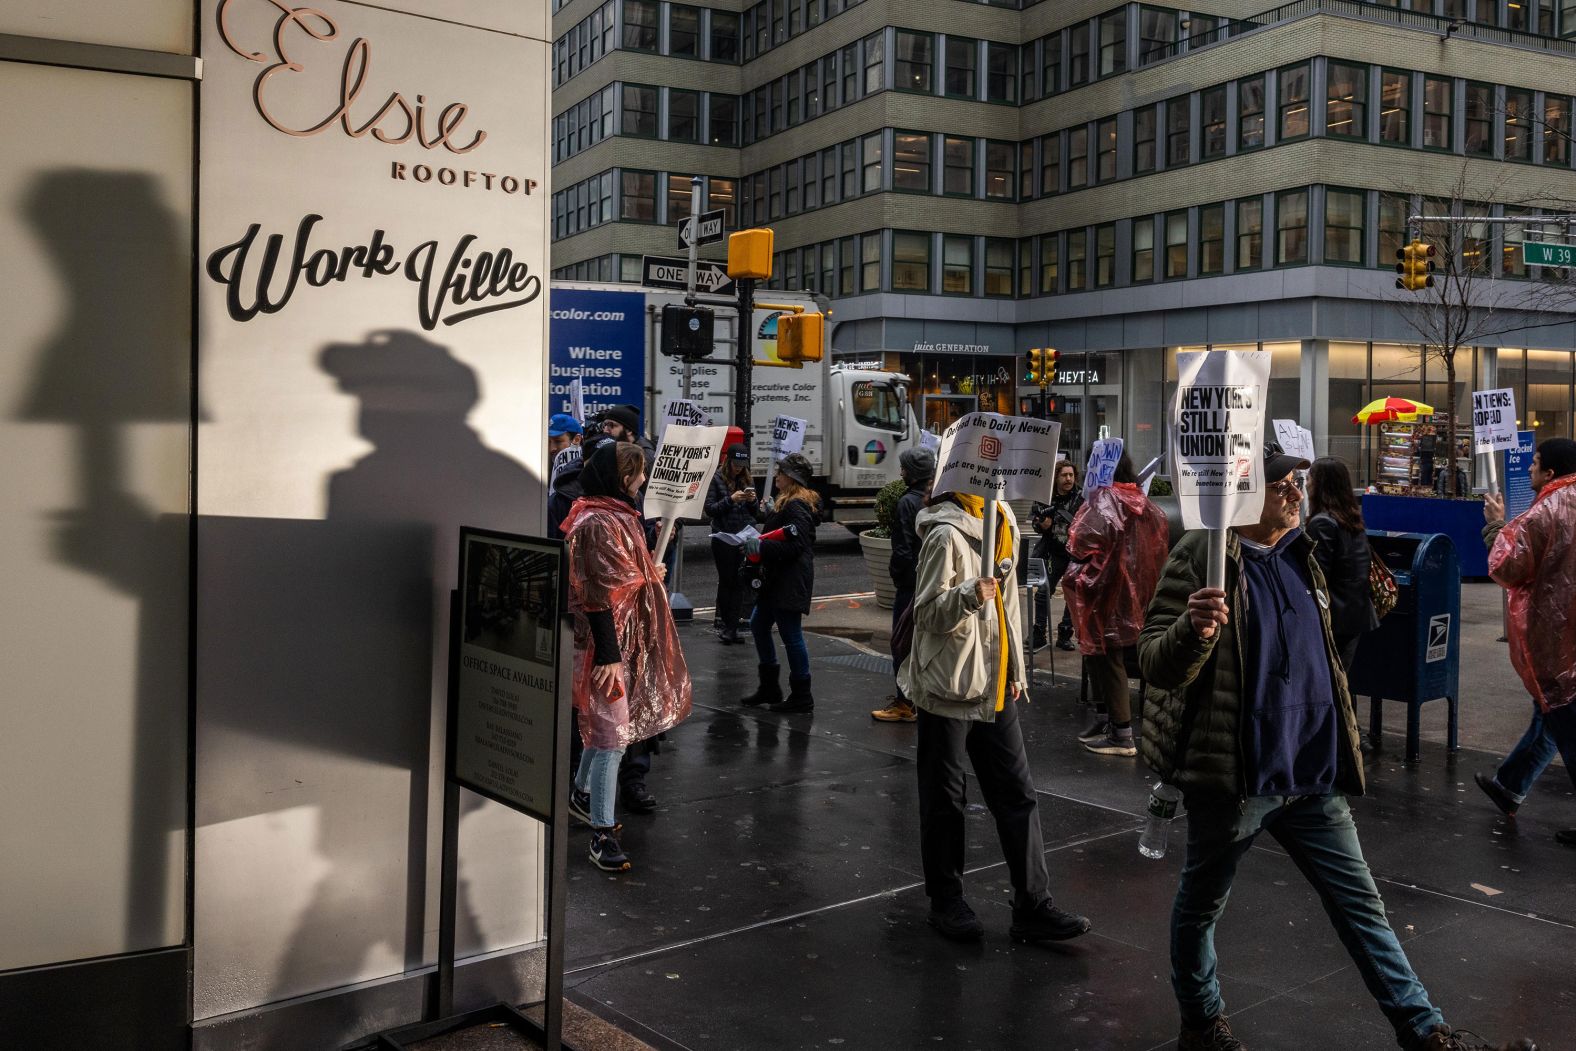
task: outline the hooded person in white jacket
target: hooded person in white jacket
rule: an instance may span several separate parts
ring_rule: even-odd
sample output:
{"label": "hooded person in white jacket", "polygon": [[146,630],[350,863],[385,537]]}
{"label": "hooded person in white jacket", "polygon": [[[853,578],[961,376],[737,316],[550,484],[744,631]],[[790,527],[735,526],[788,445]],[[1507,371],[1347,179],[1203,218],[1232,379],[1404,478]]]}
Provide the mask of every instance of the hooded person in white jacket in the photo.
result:
{"label": "hooded person in white jacket", "polygon": [[921,542],[913,607],[913,646],[899,671],[899,684],[918,709],[918,769],[922,860],[932,925],[947,938],[966,941],[981,938],[984,928],[963,896],[962,876],[965,852],[965,754],[969,758],[985,802],[995,820],[1014,891],[1011,937],[1018,942],[1065,940],[1089,931],[1089,920],[1056,908],[1051,899],[1035,790],[1017,717],[1017,704],[1027,699],[1027,680],[1015,570],[1021,536],[1010,507],[999,503],[992,561],[998,573],[981,577],[984,501],[979,496],[939,493],[915,521]]}

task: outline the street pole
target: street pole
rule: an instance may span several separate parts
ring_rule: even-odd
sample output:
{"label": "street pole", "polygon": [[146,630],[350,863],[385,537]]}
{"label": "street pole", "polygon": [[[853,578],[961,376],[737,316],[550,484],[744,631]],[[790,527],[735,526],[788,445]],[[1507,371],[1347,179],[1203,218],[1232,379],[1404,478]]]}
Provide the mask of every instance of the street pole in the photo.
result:
{"label": "street pole", "polygon": [[693,306],[696,292],[700,217],[702,213],[702,179],[698,176],[692,176],[691,183],[690,224],[691,234],[688,240],[688,259],[686,297],[686,304]]}
{"label": "street pole", "polygon": [[753,400],[753,300],[755,279],[738,278],[737,367],[734,414],[736,423],[743,431],[745,445],[753,450],[753,435],[751,427],[751,415]]}

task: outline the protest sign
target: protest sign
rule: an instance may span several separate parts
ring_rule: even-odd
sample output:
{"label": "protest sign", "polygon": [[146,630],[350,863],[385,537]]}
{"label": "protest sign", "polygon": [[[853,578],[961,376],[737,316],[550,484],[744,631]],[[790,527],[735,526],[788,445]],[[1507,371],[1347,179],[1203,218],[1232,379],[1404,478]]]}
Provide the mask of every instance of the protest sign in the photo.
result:
{"label": "protest sign", "polygon": [[1265,403],[1272,356],[1264,351],[1210,351],[1178,353],[1179,384],[1171,415],[1173,479],[1186,528],[1220,530],[1259,522],[1264,496],[1262,448],[1264,443]]}
{"label": "protest sign", "polygon": [[663,424],[664,431],[668,427],[676,424],[686,426],[706,426],[712,423],[710,416],[698,403],[690,400],[677,399],[669,401],[664,405]]}
{"label": "protest sign", "polygon": [[1140,485],[1145,496],[1149,495],[1151,486],[1161,464],[1162,456],[1156,456],[1143,467],[1138,476]]}
{"label": "protest sign", "polygon": [[1114,480],[1114,474],[1123,454],[1124,443],[1121,438],[1098,439],[1092,448],[1084,479],[1083,492],[1085,499],[1096,489],[1110,486]]}
{"label": "protest sign", "polygon": [[570,383],[570,410],[575,419],[584,425],[586,419],[586,413],[583,384],[581,378],[577,376]]}
{"label": "protest sign", "polygon": [[928,431],[920,433],[920,447],[933,452],[937,452],[940,448],[941,440],[940,436]]}
{"label": "protest sign", "polygon": [[1273,431],[1276,441],[1286,453],[1297,456],[1310,462],[1316,459],[1311,432],[1293,420],[1278,419],[1272,421]]}
{"label": "protest sign", "polygon": [[711,481],[720,460],[720,452],[727,438],[728,427],[674,425],[667,428],[654,458],[647,485],[643,515],[649,519],[662,519],[655,559],[661,563],[675,523],[680,519],[704,517],[704,505]]}
{"label": "protest sign", "polygon": [[1488,453],[1517,448],[1518,438],[1514,392],[1511,388],[1473,392],[1473,411],[1474,453]]}
{"label": "protest sign", "polygon": [[774,418],[772,425],[771,452],[760,502],[763,508],[772,503],[777,463],[785,456],[802,451],[808,425],[804,419],[780,415]]}
{"label": "protest sign", "polygon": [[1061,428],[1058,422],[981,412],[968,413],[948,428],[942,438],[934,491],[965,493],[1006,500],[1037,500],[1049,502],[1052,491],[1054,466]]}
{"label": "protest sign", "polygon": [[582,458],[582,447],[578,444],[572,444],[562,450],[554,456],[550,469],[548,491],[549,497],[556,492],[556,481],[561,471],[579,462]]}

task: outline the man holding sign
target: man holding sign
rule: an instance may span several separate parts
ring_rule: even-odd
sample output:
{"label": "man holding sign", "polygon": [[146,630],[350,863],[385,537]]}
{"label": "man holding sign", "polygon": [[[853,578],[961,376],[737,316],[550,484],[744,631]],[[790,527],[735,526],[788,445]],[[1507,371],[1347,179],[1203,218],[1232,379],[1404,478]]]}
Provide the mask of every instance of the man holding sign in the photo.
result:
{"label": "man holding sign", "polygon": [[949,428],[942,442],[932,504],[915,520],[921,542],[913,607],[913,646],[899,670],[899,685],[917,709],[920,846],[932,927],[949,939],[972,942],[983,935],[983,925],[963,897],[965,842],[964,756],[969,756],[985,802],[993,814],[1014,892],[1011,937],[1018,942],[1065,940],[1089,931],[1089,920],[1056,908],[1051,898],[1035,789],[1026,758],[1016,707],[1028,686],[1015,571],[1020,534],[1005,498],[1049,499],[1059,423],[973,412]]}

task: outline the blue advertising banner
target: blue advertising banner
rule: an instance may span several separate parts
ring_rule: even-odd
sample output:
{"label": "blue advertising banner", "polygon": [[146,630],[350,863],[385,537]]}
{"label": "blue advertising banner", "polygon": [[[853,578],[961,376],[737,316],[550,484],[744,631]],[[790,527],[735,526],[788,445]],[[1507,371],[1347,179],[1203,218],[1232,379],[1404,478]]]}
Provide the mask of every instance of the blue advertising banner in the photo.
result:
{"label": "blue advertising banner", "polygon": [[643,405],[645,354],[645,297],[643,293],[552,288],[550,294],[550,412],[572,412],[570,386],[575,377],[581,380],[587,414],[620,404]]}
{"label": "blue advertising banner", "polygon": [[1527,511],[1533,503],[1534,496],[1529,473],[1535,449],[1535,431],[1517,431],[1517,446],[1505,451],[1504,493],[1506,504],[1505,510],[1507,521]]}

